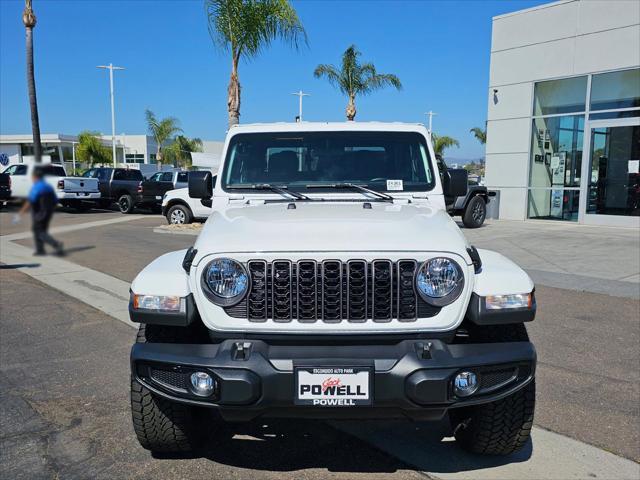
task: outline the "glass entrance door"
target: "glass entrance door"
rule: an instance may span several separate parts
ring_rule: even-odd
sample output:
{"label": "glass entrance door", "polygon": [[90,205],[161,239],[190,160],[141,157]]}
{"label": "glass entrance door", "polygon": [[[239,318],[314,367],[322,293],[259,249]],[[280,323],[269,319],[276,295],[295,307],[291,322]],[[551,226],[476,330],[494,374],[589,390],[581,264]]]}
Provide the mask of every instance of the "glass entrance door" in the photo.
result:
{"label": "glass entrance door", "polygon": [[589,122],[589,154],[588,175],[585,175],[582,191],[586,193],[584,203],[584,223],[636,226],[640,214],[640,118],[596,121]]}

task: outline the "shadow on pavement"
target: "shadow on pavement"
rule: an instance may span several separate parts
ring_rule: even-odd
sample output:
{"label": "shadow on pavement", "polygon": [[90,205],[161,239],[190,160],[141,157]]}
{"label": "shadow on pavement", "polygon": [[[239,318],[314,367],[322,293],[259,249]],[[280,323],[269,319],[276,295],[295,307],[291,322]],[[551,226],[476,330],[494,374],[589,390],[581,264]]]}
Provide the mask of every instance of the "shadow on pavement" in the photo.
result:
{"label": "shadow on pavement", "polygon": [[525,462],[531,458],[533,451],[533,446],[531,441],[520,451],[508,456],[495,456],[474,454],[464,451],[455,441],[446,416],[441,422],[386,421],[382,422],[363,421],[331,422],[337,429],[351,434],[370,443],[421,471],[433,473],[450,473],[479,470],[508,464]]}
{"label": "shadow on pavement", "polygon": [[204,458],[216,463],[235,467],[265,471],[276,471],[285,472],[315,468],[326,469],[331,472],[370,473],[391,473],[401,470],[413,470],[407,464],[349,435],[334,429],[322,421],[306,420],[276,420],[271,419],[241,424],[228,424],[213,433],[213,437],[203,449],[196,453],[186,455],[154,454],[154,458],[161,460]]}
{"label": "shadow on pavement", "polygon": [[0,264],[0,269],[10,269],[31,268],[35,268],[40,267],[41,264],[37,263],[26,263],[22,264],[10,264],[8,265],[4,264]]}

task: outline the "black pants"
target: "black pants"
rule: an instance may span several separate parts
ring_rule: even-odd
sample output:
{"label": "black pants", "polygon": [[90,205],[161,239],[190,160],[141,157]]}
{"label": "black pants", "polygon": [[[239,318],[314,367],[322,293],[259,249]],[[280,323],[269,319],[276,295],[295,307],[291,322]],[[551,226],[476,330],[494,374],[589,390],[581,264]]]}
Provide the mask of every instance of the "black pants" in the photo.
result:
{"label": "black pants", "polygon": [[45,243],[51,246],[57,250],[60,248],[61,244],[52,237],[48,232],[49,224],[51,217],[40,220],[34,219],[32,227],[33,232],[36,252],[44,253],[44,245]]}

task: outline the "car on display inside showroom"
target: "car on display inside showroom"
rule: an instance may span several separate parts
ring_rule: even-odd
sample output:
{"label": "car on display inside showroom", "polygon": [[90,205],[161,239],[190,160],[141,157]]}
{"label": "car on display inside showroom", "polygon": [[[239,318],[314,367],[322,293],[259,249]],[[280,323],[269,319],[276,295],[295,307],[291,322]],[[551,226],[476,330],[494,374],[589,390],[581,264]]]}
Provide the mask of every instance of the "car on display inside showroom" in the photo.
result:
{"label": "car on display inside showroom", "polygon": [[229,130],[215,188],[211,172],[191,172],[188,194],[213,210],[192,248],[163,254],[140,272],[131,285],[130,318],[141,325],[131,352],[131,405],[134,429],[142,446],[157,453],[194,450],[228,422],[247,421],[261,417],[320,418],[350,418],[438,420],[448,415],[456,440],[467,450],[487,454],[509,454],[520,449],[528,442],[534,414],[536,353],[524,325],[535,318],[534,284],[524,271],[501,254],[472,247],[446,211],[445,196],[465,196],[468,176],[464,170],[448,170],[440,177],[427,130],[420,124],[383,123],[298,123],[238,125]]}

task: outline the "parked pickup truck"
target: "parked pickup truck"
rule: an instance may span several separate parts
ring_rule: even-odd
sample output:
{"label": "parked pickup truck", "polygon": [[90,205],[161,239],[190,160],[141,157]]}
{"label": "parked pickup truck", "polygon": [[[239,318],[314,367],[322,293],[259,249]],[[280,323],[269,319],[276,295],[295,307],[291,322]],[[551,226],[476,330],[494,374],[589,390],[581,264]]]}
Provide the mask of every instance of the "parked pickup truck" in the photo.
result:
{"label": "parked pickup truck", "polygon": [[139,170],[133,169],[102,167],[88,169],[83,175],[84,178],[94,178],[98,180],[101,197],[99,203],[102,208],[108,208],[115,202],[122,213],[132,213],[134,209],[140,185],[144,178]]}
{"label": "parked pickup truck", "polygon": [[229,128],[215,189],[210,172],[191,172],[188,193],[213,209],[192,248],[166,253],[146,266],[130,284],[129,318],[141,325],[130,355],[132,427],[142,447],[157,452],[183,452],[198,448],[208,437],[225,442],[234,423],[263,417],[310,418],[382,419],[404,417],[420,420],[449,419],[455,439],[464,449],[481,454],[508,455],[527,446],[534,417],[536,353],[524,324],[535,319],[534,283],[518,265],[494,251],[475,249],[446,211],[445,197],[463,197],[467,191],[467,172],[449,169],[440,177],[428,131],[419,124],[350,122],[338,123],[301,122],[234,126]]}
{"label": "parked pickup truck", "polygon": [[[67,207],[71,207],[83,211],[91,208],[100,197],[100,193],[97,180],[78,177],[67,176],[63,166],[56,164],[43,164],[39,165],[43,170],[45,180],[54,188],[60,204]],[[23,199],[27,197],[32,185],[32,173],[37,164],[15,164],[6,168],[3,173],[8,174],[11,178],[11,198]]]}
{"label": "parked pickup truck", "polygon": [[[166,217],[168,224],[188,224],[193,222],[194,220],[201,221],[205,220],[212,213],[212,208],[202,203],[200,199],[194,199],[189,196],[188,188],[180,188],[166,192],[162,200],[162,214]],[[217,175],[213,175],[212,182],[212,187],[215,188]]]}
{"label": "parked pickup truck", "polygon": [[170,171],[166,172],[158,172],[154,174],[146,180],[142,181],[139,187],[136,197],[136,206],[151,208],[155,210],[160,210],[164,194],[171,190],[184,188],[188,186],[188,178],[189,172],[185,171]]}

